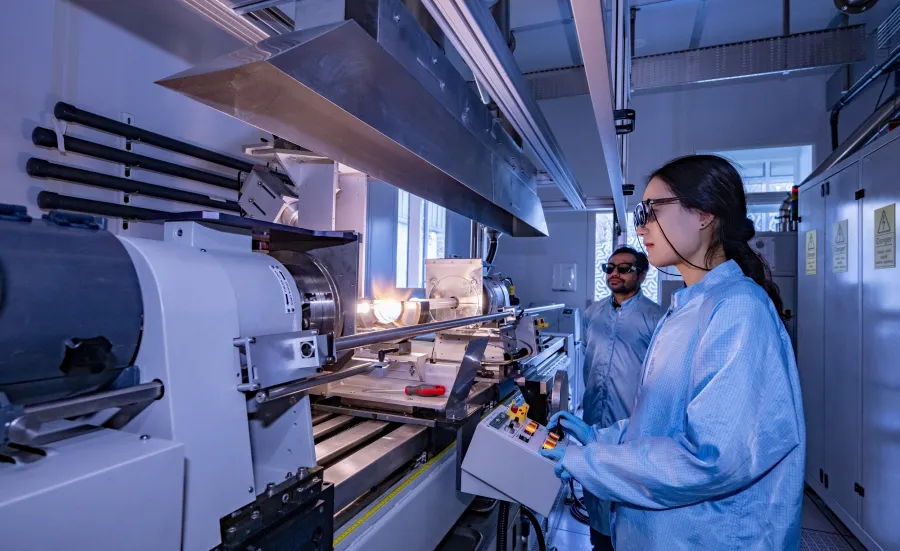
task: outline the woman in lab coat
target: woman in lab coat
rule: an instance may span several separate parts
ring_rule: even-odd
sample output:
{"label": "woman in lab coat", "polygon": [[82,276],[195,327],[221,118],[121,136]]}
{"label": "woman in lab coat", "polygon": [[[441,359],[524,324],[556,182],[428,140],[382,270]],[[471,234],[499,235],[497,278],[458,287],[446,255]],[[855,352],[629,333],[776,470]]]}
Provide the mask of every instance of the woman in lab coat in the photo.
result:
{"label": "woman in lab coat", "polygon": [[687,286],[673,295],[672,305],[657,328],[643,366],[643,377],[632,416],[604,429],[592,428],[570,413],[557,414],[548,424],[559,425],[582,446],[571,443],[543,453],[557,461],[557,474],[566,479],[574,477],[591,494],[614,503],[611,518],[616,551],[688,550],[795,551],[799,548],[805,450],[805,434],[799,380],[790,341],[780,318],[782,303],[767,265],[747,244],[754,235],[740,175],[728,161],[715,156],[691,156],[672,161],[652,175],[640,204],[635,208],[635,224],[653,266],[677,268]]}

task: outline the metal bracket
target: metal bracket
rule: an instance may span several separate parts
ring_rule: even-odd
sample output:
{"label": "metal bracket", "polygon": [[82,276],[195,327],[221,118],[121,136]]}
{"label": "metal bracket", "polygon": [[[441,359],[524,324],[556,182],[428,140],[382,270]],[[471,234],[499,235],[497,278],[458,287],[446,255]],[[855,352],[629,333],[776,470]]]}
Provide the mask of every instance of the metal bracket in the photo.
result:
{"label": "metal bracket", "polygon": [[334,341],[331,335],[319,335],[317,330],[311,330],[234,339],[234,344],[242,353],[242,374],[238,390],[244,392],[252,391],[284,384],[314,375],[322,370],[323,365],[333,362],[335,358]]}
{"label": "metal bracket", "polygon": [[466,401],[474,383],[476,374],[480,368],[489,339],[486,337],[470,340],[467,345],[463,359],[458,370],[456,379],[453,385],[446,405],[445,416],[450,420],[460,420],[467,417],[468,409]]}
{"label": "metal bracket", "polygon": [[614,110],[614,115],[616,134],[619,135],[629,134],[635,130],[636,112],[632,109],[620,109],[618,110]]}

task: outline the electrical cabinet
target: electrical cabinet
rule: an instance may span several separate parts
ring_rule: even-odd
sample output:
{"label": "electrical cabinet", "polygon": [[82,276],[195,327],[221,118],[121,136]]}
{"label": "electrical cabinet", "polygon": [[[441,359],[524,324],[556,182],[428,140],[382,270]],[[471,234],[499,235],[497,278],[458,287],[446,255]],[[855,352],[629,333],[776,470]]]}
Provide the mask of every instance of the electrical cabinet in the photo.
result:
{"label": "electrical cabinet", "polygon": [[797,359],[802,388],[807,432],[806,481],[869,549],[900,551],[900,362],[897,358],[900,335],[900,272],[896,267],[896,228],[892,205],[900,200],[900,135],[886,135],[800,189],[799,202]]}

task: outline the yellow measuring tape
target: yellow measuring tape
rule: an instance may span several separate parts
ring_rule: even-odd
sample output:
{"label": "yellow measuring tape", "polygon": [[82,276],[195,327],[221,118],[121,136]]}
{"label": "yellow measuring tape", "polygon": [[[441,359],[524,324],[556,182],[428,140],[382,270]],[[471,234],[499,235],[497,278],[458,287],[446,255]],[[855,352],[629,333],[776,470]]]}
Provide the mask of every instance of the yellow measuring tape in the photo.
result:
{"label": "yellow measuring tape", "polygon": [[355,522],[346,530],[333,540],[333,547],[336,547],[345,539],[369,519],[433,465],[453,449],[454,449],[456,442],[454,441],[438,454],[418,469],[408,478]]}

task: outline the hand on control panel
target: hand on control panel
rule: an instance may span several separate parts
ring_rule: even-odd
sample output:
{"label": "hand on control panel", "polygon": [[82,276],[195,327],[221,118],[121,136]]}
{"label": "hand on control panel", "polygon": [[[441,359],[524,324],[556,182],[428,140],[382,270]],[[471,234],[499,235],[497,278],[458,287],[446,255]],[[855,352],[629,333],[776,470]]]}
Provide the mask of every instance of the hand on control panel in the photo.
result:
{"label": "hand on control panel", "polygon": [[565,454],[565,447],[554,447],[549,449],[545,448],[540,450],[540,454],[556,462],[555,469],[555,473],[559,478],[565,482],[567,482],[573,478],[571,474],[562,467],[562,460]]}
{"label": "hand on control panel", "polygon": [[553,415],[548,422],[547,429],[555,432],[554,429],[562,428],[564,432],[572,436],[582,444],[586,444],[590,438],[592,431],[591,427],[581,419],[569,412],[563,411]]}

